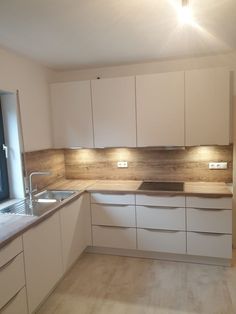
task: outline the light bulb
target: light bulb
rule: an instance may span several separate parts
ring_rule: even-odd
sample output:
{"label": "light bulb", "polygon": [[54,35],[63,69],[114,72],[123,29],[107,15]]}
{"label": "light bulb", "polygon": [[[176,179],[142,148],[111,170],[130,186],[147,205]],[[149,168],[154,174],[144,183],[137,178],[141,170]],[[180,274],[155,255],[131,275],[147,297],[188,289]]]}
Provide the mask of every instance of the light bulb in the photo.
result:
{"label": "light bulb", "polygon": [[191,24],[192,20],[192,14],[191,10],[188,6],[184,6],[180,8],[179,13],[179,19],[182,24]]}

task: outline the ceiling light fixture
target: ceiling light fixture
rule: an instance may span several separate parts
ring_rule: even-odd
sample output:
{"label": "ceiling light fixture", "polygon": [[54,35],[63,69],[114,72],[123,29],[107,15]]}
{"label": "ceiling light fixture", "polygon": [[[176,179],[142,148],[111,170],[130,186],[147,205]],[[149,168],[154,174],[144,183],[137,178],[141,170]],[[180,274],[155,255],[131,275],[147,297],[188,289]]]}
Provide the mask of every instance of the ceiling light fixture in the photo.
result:
{"label": "ceiling light fixture", "polygon": [[182,0],[182,5],[179,11],[179,19],[182,24],[191,24],[193,19],[191,9],[189,5],[189,0]]}

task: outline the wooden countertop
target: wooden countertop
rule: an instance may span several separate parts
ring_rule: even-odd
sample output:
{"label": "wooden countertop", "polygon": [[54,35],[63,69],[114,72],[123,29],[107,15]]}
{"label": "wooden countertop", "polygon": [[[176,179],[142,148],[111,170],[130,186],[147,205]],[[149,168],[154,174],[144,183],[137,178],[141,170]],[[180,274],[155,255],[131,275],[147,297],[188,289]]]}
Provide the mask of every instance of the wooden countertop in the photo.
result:
{"label": "wooden countertop", "polygon": [[[77,190],[79,191],[74,198],[69,199],[68,202],[77,198],[86,191],[91,192],[100,192],[115,193],[119,192],[128,193],[133,193],[159,195],[186,195],[208,197],[231,197],[232,193],[229,186],[224,183],[206,182],[185,182],[184,187],[184,191],[180,192],[147,191],[139,191],[138,189],[142,181],[132,181],[124,180],[126,181],[100,180],[70,180],[62,179],[47,187],[47,189],[70,190]],[[0,248],[2,247],[18,236],[22,234],[34,225],[39,223],[47,218],[67,203],[67,200],[61,203],[56,205],[49,211],[39,217],[31,216],[8,215],[0,214]]]}

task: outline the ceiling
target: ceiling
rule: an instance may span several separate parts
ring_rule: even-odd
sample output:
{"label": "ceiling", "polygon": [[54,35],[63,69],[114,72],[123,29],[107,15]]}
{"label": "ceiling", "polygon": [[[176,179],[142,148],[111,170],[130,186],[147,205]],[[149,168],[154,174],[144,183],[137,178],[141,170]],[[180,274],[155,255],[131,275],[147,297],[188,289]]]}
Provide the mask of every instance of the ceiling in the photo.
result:
{"label": "ceiling", "polygon": [[215,54],[236,50],[236,0],[189,0],[194,16],[195,25],[181,25],[175,8],[179,5],[181,0],[0,0],[0,45],[34,59],[51,68],[61,70],[86,68],[153,61],[155,60]]}

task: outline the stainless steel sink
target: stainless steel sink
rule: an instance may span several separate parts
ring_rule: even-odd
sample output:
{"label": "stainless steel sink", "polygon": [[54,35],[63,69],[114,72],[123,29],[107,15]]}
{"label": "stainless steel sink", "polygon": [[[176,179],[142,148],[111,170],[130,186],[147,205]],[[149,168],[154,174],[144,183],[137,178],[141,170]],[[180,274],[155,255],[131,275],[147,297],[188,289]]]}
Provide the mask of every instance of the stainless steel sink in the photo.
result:
{"label": "stainless steel sink", "polygon": [[77,192],[73,191],[55,190],[46,190],[44,191],[39,193],[34,196],[34,199],[39,202],[49,202],[55,200],[60,202],[72,196]]}
{"label": "stainless steel sink", "polygon": [[[32,203],[29,199],[25,199],[14,204],[8,206],[4,208],[0,209],[0,214],[4,214],[21,215],[40,216],[51,209],[53,207],[51,202],[40,203],[40,202],[33,200]],[[54,203],[55,206],[55,203],[60,203],[56,201]]]}
{"label": "stainless steel sink", "polygon": [[40,216],[52,209],[56,206],[61,202],[73,196],[76,192],[77,191],[64,191],[50,190],[46,190],[44,191],[39,193],[34,196],[32,200],[28,199],[25,199],[14,204],[8,206],[4,208],[0,209],[0,214],[26,215],[36,216]]}

